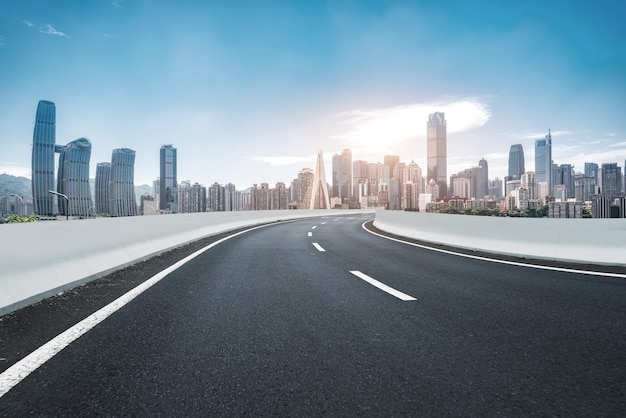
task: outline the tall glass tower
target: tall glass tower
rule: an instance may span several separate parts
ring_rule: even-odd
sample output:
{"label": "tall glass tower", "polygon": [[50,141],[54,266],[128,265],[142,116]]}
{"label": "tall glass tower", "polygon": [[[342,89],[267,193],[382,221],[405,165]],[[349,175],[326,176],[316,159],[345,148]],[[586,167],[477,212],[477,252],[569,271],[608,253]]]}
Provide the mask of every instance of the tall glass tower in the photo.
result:
{"label": "tall glass tower", "polygon": [[99,214],[110,214],[110,207],[109,209],[110,201],[109,191],[110,185],[111,163],[107,162],[102,162],[97,164],[96,170],[95,191],[95,212]]}
{"label": "tall glass tower", "polygon": [[171,145],[163,145],[160,150],[160,198],[159,207],[161,210],[170,211],[174,213],[178,212],[178,199],[177,166],[177,150]]}
{"label": "tall glass tower", "polygon": [[525,165],[523,148],[521,144],[515,144],[511,146],[509,154],[508,174],[509,180],[520,180],[522,175],[525,171]]}
{"label": "tall glass tower", "polygon": [[85,138],[79,138],[67,144],[62,150],[59,160],[58,183],[57,192],[64,194],[68,197],[68,201],[59,196],[58,204],[60,213],[64,215],[87,217],[89,216],[92,204],[89,177],[89,168],[91,149],[92,145],[89,139]]}
{"label": "tall glass tower", "polygon": [[545,183],[547,193],[551,195],[553,186],[552,175],[552,159],[551,144],[552,140],[550,130],[544,139],[539,139],[535,141],[535,178],[537,183]]}
{"label": "tall glass tower", "polygon": [[[489,195],[489,184],[488,161],[483,158],[479,161],[478,165],[482,168],[482,179],[483,191],[485,195]],[[485,196],[483,196],[479,198],[483,198]]]}
{"label": "tall glass tower", "polygon": [[134,171],[135,151],[127,148],[113,149],[112,156],[110,178],[110,212],[111,216],[119,217],[124,216],[137,216],[137,207],[134,189]]}
{"label": "tall glass tower", "polygon": [[55,146],[55,130],[56,110],[53,102],[43,100],[38,102],[33,136],[32,155],[32,187],[34,211],[35,215],[46,216],[50,216],[54,215],[53,195],[47,191],[54,190]]}
{"label": "tall glass tower", "polygon": [[437,112],[429,115],[429,119],[427,125],[427,181],[434,180],[439,187],[439,198],[447,196],[447,150],[446,146],[447,138],[447,130],[445,116],[444,112]]}

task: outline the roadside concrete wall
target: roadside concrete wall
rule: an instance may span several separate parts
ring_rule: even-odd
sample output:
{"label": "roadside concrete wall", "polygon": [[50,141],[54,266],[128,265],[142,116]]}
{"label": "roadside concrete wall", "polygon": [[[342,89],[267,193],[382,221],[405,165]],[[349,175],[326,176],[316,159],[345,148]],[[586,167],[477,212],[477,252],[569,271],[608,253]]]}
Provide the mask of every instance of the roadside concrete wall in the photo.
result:
{"label": "roadside concrete wall", "polygon": [[23,224],[8,224],[0,226],[0,315],[7,313],[117,270],[193,241],[235,229],[283,220],[362,213],[367,211],[252,211],[183,214],[90,219],[65,221],[45,221]]}
{"label": "roadside concrete wall", "polygon": [[541,259],[593,264],[626,266],[626,219],[559,219],[535,218],[491,217],[377,210],[374,224],[378,229],[400,236],[446,245],[501,254]]}

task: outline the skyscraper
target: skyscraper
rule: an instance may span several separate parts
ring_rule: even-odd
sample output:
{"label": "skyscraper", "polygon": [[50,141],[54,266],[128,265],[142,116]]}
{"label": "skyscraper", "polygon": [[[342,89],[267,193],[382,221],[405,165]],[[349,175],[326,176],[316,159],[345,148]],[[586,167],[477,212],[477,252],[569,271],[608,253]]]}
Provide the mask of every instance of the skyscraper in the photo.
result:
{"label": "skyscraper", "polygon": [[601,165],[601,194],[607,196],[615,196],[621,193],[622,181],[622,177],[621,168],[615,163],[605,163]]}
{"label": "skyscraper", "polygon": [[[489,195],[489,183],[488,162],[483,158],[479,161],[478,165],[482,168],[483,184],[483,191],[485,195]],[[477,198],[481,199],[485,197],[486,196],[480,196]]]}
{"label": "skyscraper", "polygon": [[[552,140],[550,130],[544,139],[539,139],[535,141],[535,179],[538,185],[545,183],[545,189],[549,196],[552,192],[553,183],[552,180],[552,154],[551,146]],[[546,196],[537,196],[542,198]]]}
{"label": "skyscraper", "polygon": [[511,146],[509,154],[508,174],[509,180],[517,180],[521,179],[521,175],[525,172],[524,155],[523,148],[521,144],[515,144]]}
{"label": "skyscraper", "polygon": [[91,149],[91,142],[86,138],[79,138],[69,143],[63,147],[59,158],[58,181],[57,191],[67,196],[68,200],[59,196],[58,201],[59,212],[63,215],[89,217],[92,204],[89,177],[89,168]]}
{"label": "skyscraper", "polygon": [[175,214],[178,210],[178,194],[177,189],[178,185],[177,180],[177,150],[171,145],[163,145],[160,150],[160,200],[159,207],[161,210],[170,211]]}
{"label": "skyscraper", "polygon": [[128,216],[137,216],[137,207],[134,189],[134,171],[135,151],[130,149],[123,148],[121,149],[113,149],[112,154],[110,180],[110,214],[115,217]]}
{"label": "skyscraper", "polygon": [[439,198],[443,197],[447,195],[447,151],[446,147],[447,137],[447,130],[445,116],[444,112],[437,112],[429,115],[429,119],[427,125],[427,173],[428,181],[434,180],[439,187]]}
{"label": "skyscraper", "polygon": [[554,186],[558,185],[562,185],[565,187],[566,195],[566,199],[573,198],[575,197],[575,173],[574,169],[571,164],[561,164],[555,171]]}
{"label": "skyscraper", "polygon": [[55,128],[56,114],[55,103],[48,101],[40,100],[37,107],[33,136],[32,155],[32,180],[33,208],[35,215],[46,216],[50,216],[54,215],[53,195],[47,191],[54,190],[55,146]]}
{"label": "skyscraper", "polygon": [[332,159],[332,196],[340,198],[342,202],[346,199],[350,199],[352,192],[352,154],[350,149],[343,149],[341,154],[335,154]]}
{"label": "skyscraper", "polygon": [[341,193],[339,197],[343,200],[346,199],[351,199],[352,195],[352,153],[350,149],[343,149],[341,155],[341,178],[340,187]]}
{"label": "skyscraper", "polygon": [[110,214],[110,199],[109,195],[110,187],[110,183],[111,163],[107,162],[102,162],[97,164],[96,169],[95,192],[95,213],[102,214]]}

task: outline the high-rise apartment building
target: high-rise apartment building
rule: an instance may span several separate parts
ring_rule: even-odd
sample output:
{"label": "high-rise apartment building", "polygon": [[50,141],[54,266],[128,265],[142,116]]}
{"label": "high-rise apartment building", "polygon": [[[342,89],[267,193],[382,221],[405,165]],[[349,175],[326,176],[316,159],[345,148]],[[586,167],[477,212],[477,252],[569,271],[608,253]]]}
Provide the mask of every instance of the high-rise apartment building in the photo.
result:
{"label": "high-rise apartment building", "polygon": [[522,175],[525,171],[525,162],[523,148],[521,144],[515,144],[510,146],[508,169],[508,180],[520,180]]}
{"label": "high-rise apartment building", "polygon": [[102,162],[97,164],[96,168],[95,191],[95,213],[100,214],[110,214],[110,197],[109,193],[110,189],[110,184],[111,163],[107,162]]}
{"label": "high-rise apartment building", "polygon": [[[221,185],[216,182],[214,184],[208,187],[207,195],[208,199],[207,210],[211,212],[218,212],[225,211],[225,188]],[[251,209],[256,210],[255,207]]]}
{"label": "high-rise apartment building", "polygon": [[275,188],[271,190],[271,210],[284,210],[288,208],[288,191],[286,185],[282,182],[277,182]]}
{"label": "high-rise apartment building", "polygon": [[[535,141],[535,178],[538,185],[545,183],[543,187],[546,191],[548,195],[552,193],[553,182],[552,179],[552,148],[551,150],[552,141],[550,130],[544,139],[539,139]],[[542,198],[546,196],[538,196]]]}
{"label": "high-rise apartment building", "polygon": [[224,186],[224,193],[225,203],[224,205],[225,211],[238,211],[239,209],[237,198],[237,191],[235,185],[231,183],[229,183]]}
{"label": "high-rise apartment building", "polygon": [[91,142],[86,138],[79,138],[69,143],[63,147],[59,157],[58,180],[58,184],[57,191],[62,194],[68,197],[67,202],[64,197],[58,196],[58,202],[59,212],[63,215],[70,216],[89,217],[92,204],[89,177],[89,167],[91,151]]}
{"label": "high-rise apartment building", "polygon": [[207,188],[198,183],[194,183],[190,188],[189,205],[189,211],[194,213],[197,212],[207,212]]}
{"label": "high-rise apartment building", "polygon": [[180,182],[178,186],[178,213],[190,213],[190,195],[191,183],[188,179]]}
{"label": "high-rise apartment building", "polygon": [[160,191],[159,196],[160,200],[159,207],[162,210],[174,213],[178,212],[178,193],[177,189],[178,185],[177,180],[177,150],[171,145],[163,145],[160,150]]}
{"label": "high-rise apartment building", "polygon": [[35,215],[44,216],[50,216],[54,215],[54,197],[48,190],[55,190],[54,185],[55,153],[56,149],[55,142],[56,109],[54,103],[49,101],[41,100],[38,104],[36,113],[32,149],[32,180],[33,208]]}
{"label": "high-rise apartment building", "polygon": [[[424,181],[422,174],[422,170],[417,163],[412,160],[406,167],[406,173],[405,177],[407,182],[412,182],[415,186],[415,190],[417,194],[424,193],[425,188]],[[415,196],[415,199],[418,199],[418,196]]]}
{"label": "high-rise apartment building", "polygon": [[447,196],[447,130],[445,116],[443,112],[437,112],[429,115],[429,119],[427,125],[427,181],[433,180],[437,183],[439,191],[439,198]]}
{"label": "high-rise apartment building", "polygon": [[137,216],[137,207],[134,188],[134,173],[135,151],[127,148],[115,149],[112,152],[110,180],[110,214],[115,217],[130,216]]}

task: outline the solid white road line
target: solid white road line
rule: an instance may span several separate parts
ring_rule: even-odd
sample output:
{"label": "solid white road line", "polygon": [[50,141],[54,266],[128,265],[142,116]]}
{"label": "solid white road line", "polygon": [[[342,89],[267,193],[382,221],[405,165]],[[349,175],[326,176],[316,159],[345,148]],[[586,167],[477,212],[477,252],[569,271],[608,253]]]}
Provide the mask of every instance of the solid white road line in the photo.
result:
{"label": "solid white road line", "polygon": [[487,257],[471,255],[432,247],[426,245],[418,244],[390,237],[371,231],[365,227],[365,224],[371,221],[365,221],[362,225],[363,229],[371,234],[393,241],[425,249],[452,255],[489,262],[519,266],[538,269],[572,273],[621,278],[626,278],[626,274],[592,271],[575,269],[555,267],[503,260],[489,258]]}
{"label": "solid white road line", "polygon": [[169,274],[203,253],[221,243],[238,235],[257,229],[276,224],[266,224],[235,233],[219,240],[193,253],[152,277],[78,323],[51,340],[28,355],[0,374],[0,398],[30,374],[74,341],[124,306],[145,291],[160,281]]}
{"label": "solid white road line", "polygon": [[354,275],[376,287],[404,301],[410,301],[417,300],[411,296],[390,287],[359,271],[349,271]]}
{"label": "solid white road line", "polygon": [[311,237],[312,236],[312,232],[308,232],[308,236]]}
{"label": "solid white road line", "polygon": [[325,249],[321,247],[318,243],[312,243],[312,244],[318,251],[323,252],[325,251]]}

